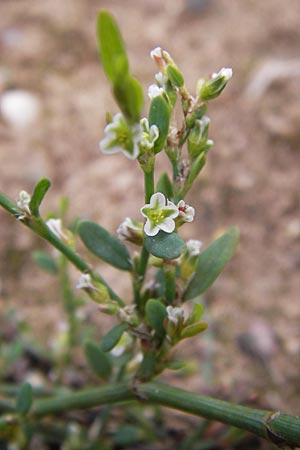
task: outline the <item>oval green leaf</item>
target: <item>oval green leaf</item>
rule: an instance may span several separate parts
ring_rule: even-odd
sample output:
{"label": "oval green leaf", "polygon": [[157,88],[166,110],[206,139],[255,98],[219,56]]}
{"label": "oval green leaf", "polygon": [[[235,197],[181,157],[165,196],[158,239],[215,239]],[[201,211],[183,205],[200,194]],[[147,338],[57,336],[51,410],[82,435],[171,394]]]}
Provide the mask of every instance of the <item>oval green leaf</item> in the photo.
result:
{"label": "oval green leaf", "polygon": [[100,347],[101,350],[105,352],[111,351],[118,343],[122,336],[124,332],[128,327],[128,325],[124,323],[121,323],[111,329],[103,338]]}
{"label": "oval green leaf", "polygon": [[157,153],[161,151],[164,145],[168,135],[170,116],[170,109],[167,101],[160,95],[153,98],[151,102],[149,114],[149,126],[156,125],[159,130],[159,136],[154,145],[154,152]]}
{"label": "oval green leaf", "polygon": [[16,401],[16,407],[17,413],[23,416],[27,415],[32,405],[33,399],[32,390],[32,386],[28,382],[24,382],[20,387],[17,394]]}
{"label": "oval green leaf", "polygon": [[184,294],[184,299],[187,300],[197,297],[206,291],[213,283],[222,271],[227,263],[232,258],[239,240],[239,232],[237,228],[233,227],[206,248],[198,257],[195,273]]}
{"label": "oval green leaf", "polygon": [[164,231],[160,231],[156,236],[145,236],[144,244],[149,253],[160,258],[165,259],[174,259],[180,256],[183,252],[185,248],[185,243],[177,233],[165,233]]}
{"label": "oval green leaf", "polygon": [[94,372],[98,376],[102,379],[106,381],[108,380],[112,372],[112,365],[110,357],[106,353],[101,350],[97,344],[91,341],[87,341],[85,344],[85,355],[88,363],[90,367]]}
{"label": "oval green leaf", "polygon": [[165,334],[165,329],[163,325],[164,320],[167,315],[166,308],[159,300],[153,299],[151,299],[147,301],[145,309],[146,317],[148,321],[151,326],[159,336],[164,336]]}
{"label": "oval green leaf", "polygon": [[37,265],[45,271],[52,274],[58,274],[58,266],[54,258],[47,253],[43,251],[37,250],[32,253],[33,260],[34,260]]}
{"label": "oval green leaf", "polygon": [[129,254],[125,246],[116,238],[112,236],[109,232],[99,225],[90,221],[81,221],[78,227],[78,232],[84,244],[92,253],[113,266],[121,270],[131,271],[132,265]]}
{"label": "oval green leaf", "polygon": [[105,11],[100,11],[97,21],[97,31],[98,45],[100,57],[104,71],[107,77],[114,85],[124,77],[129,76],[129,65],[126,51],[124,43],[118,26],[112,15]]}
{"label": "oval green leaf", "polygon": [[49,188],[50,188],[51,184],[49,180],[45,178],[42,178],[36,185],[30,201],[29,206],[30,211],[33,216],[38,216],[39,214],[39,208],[42,201],[45,195]]}

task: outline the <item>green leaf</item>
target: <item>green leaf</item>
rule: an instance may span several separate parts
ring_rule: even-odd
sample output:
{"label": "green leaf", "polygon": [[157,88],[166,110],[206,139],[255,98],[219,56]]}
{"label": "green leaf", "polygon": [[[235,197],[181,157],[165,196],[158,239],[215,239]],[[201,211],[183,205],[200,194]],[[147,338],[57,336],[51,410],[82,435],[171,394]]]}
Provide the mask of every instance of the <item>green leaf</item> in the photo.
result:
{"label": "green leaf", "polygon": [[153,98],[151,102],[149,114],[149,126],[156,125],[159,130],[159,136],[154,145],[154,152],[157,153],[161,151],[165,143],[166,139],[168,135],[170,115],[170,109],[167,101],[160,95]]}
{"label": "green leaf", "polygon": [[111,329],[102,339],[101,346],[100,344],[100,349],[105,352],[107,352],[113,349],[118,343],[121,338],[123,333],[128,327],[128,325],[124,323],[121,323]]}
{"label": "green leaf", "polygon": [[157,182],[156,188],[156,192],[160,192],[164,194],[166,198],[171,199],[172,199],[174,195],[173,190],[173,186],[171,182],[167,173],[165,172],[161,174]]}
{"label": "green leaf", "polygon": [[185,196],[192,186],[193,183],[206,163],[206,156],[205,152],[203,152],[196,158],[191,167],[191,169],[187,179],[183,188],[181,192],[181,198],[185,197]]}
{"label": "green leaf", "polygon": [[88,363],[90,367],[94,372],[97,375],[101,378],[106,381],[108,380],[112,372],[112,365],[110,357],[103,351],[99,347],[97,344],[91,341],[87,341],[85,344],[85,355]]}
{"label": "green leaf", "polygon": [[115,85],[123,78],[129,76],[129,65],[126,51],[124,43],[118,26],[112,15],[105,11],[100,11],[97,21],[97,31],[98,45],[100,57],[104,71],[108,79]]}
{"label": "green leaf", "polygon": [[145,309],[146,317],[148,321],[151,326],[159,336],[164,336],[165,334],[165,329],[163,325],[164,320],[167,315],[166,308],[159,300],[153,299],[151,299],[147,301]]}
{"label": "green leaf", "polygon": [[29,208],[33,216],[38,216],[39,214],[39,208],[42,201],[45,195],[49,188],[50,188],[51,184],[49,180],[45,178],[42,178],[36,185],[29,204]]}
{"label": "green leaf", "polygon": [[181,339],[189,338],[195,336],[200,333],[206,330],[208,326],[207,323],[203,322],[199,322],[191,325],[183,329],[181,333],[180,338]]}
{"label": "green leaf", "polygon": [[78,230],[80,236],[83,242],[91,252],[108,263],[121,270],[132,271],[132,266],[130,256],[125,246],[116,238],[112,236],[109,232],[99,225],[93,222],[87,221],[83,221],[79,223]]}
{"label": "green leaf", "polygon": [[165,259],[174,259],[180,256],[183,252],[185,248],[185,243],[177,233],[165,233],[164,231],[160,231],[156,236],[145,236],[144,244],[149,253],[160,258]]}
{"label": "green leaf", "polygon": [[150,351],[146,353],[145,353],[142,361],[137,373],[137,379],[143,382],[145,381],[149,381],[155,374],[157,356],[155,351]]}
{"label": "green leaf", "polygon": [[239,233],[238,229],[234,227],[229,229],[229,230],[205,249],[199,256],[197,262],[195,273],[188,286],[184,294],[184,299],[188,300],[200,295],[208,289],[213,283],[222,271],[227,263],[232,257],[235,251],[239,237]]}
{"label": "green leaf", "polygon": [[16,407],[17,413],[23,416],[26,416],[30,409],[32,405],[33,399],[32,390],[32,386],[28,382],[24,382],[20,387],[17,394],[16,401]]}
{"label": "green leaf", "polygon": [[33,261],[34,259],[35,263],[45,271],[52,274],[58,274],[58,267],[56,262],[54,258],[47,253],[43,251],[37,250],[32,253]]}
{"label": "green leaf", "polygon": [[184,79],[181,73],[177,67],[170,65],[168,65],[167,68],[167,73],[168,77],[173,85],[180,88],[181,87],[184,85]]}
{"label": "green leaf", "polygon": [[143,91],[141,86],[137,79],[132,76],[126,77],[125,75],[118,83],[114,85],[114,90],[113,90],[115,98],[122,112],[128,121],[135,123],[139,121],[144,102]]}
{"label": "green leaf", "polygon": [[140,427],[132,425],[125,425],[119,427],[113,437],[113,441],[115,445],[115,446],[123,448],[126,446],[128,449],[128,446],[132,446],[143,440],[144,436],[142,431]]}
{"label": "green leaf", "polygon": [[187,322],[185,322],[189,325],[193,324],[199,321],[202,316],[204,312],[204,306],[200,303],[195,303],[193,306],[192,312]]}

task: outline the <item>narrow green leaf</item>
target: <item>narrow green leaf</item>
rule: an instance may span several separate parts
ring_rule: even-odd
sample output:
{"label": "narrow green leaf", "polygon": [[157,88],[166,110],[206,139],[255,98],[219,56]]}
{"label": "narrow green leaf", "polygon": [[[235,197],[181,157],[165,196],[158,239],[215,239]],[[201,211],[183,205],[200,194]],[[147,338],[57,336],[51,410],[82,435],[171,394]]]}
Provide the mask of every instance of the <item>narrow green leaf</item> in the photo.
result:
{"label": "narrow green leaf", "polygon": [[200,295],[208,289],[213,283],[222,271],[227,263],[232,257],[235,251],[239,237],[239,232],[237,228],[230,228],[227,232],[211,244],[199,255],[195,273],[188,286],[184,294],[184,299],[188,300]]}
{"label": "narrow green leaf", "polygon": [[17,413],[23,416],[27,415],[32,405],[33,399],[32,390],[32,386],[28,382],[24,382],[20,387],[17,394],[16,401],[16,407]]}
{"label": "narrow green leaf", "polygon": [[145,240],[144,243],[147,250],[153,255],[163,259],[174,259],[180,256],[183,252],[185,248],[185,243],[177,233],[165,233],[164,231],[160,231],[156,236],[145,236]]}
{"label": "narrow green leaf", "polygon": [[42,201],[45,195],[49,188],[50,188],[51,184],[49,180],[45,178],[42,178],[36,185],[29,204],[29,208],[33,216],[38,216],[39,214],[39,208]]}
{"label": "narrow green leaf", "polygon": [[94,372],[97,375],[101,378],[106,381],[108,380],[111,374],[112,370],[112,364],[109,356],[105,352],[101,350],[97,344],[91,341],[87,341],[85,344],[85,355],[88,363],[90,367]]}
{"label": "narrow green leaf", "polygon": [[193,183],[206,163],[206,156],[205,152],[203,152],[196,158],[191,167],[190,172],[183,188],[181,192],[181,198],[185,197],[185,196],[192,186]]}
{"label": "narrow green leaf", "polygon": [[105,11],[100,11],[97,21],[97,31],[98,45],[100,57],[104,71],[107,77],[114,85],[121,79],[129,75],[129,65],[125,47],[119,28],[112,15]]}
{"label": "narrow green leaf", "polygon": [[113,90],[115,98],[122,112],[128,121],[135,123],[139,121],[144,102],[143,93],[142,87],[136,78],[132,76],[123,76],[114,86],[114,90]]}
{"label": "narrow green leaf", "polygon": [[149,114],[149,126],[156,125],[159,130],[159,136],[155,143],[154,148],[154,152],[157,153],[161,151],[165,143],[166,139],[168,135],[170,116],[170,109],[167,101],[160,95],[153,98],[151,102]]}
{"label": "narrow green leaf", "polygon": [[151,326],[159,336],[164,336],[165,334],[165,330],[163,324],[164,320],[167,315],[166,308],[159,300],[153,299],[151,299],[147,301],[145,311],[147,320]]}
{"label": "narrow green leaf", "polygon": [[58,267],[56,262],[54,258],[47,253],[43,251],[37,250],[32,253],[33,261],[34,259],[35,263],[45,271],[52,274],[57,274],[58,272]]}
{"label": "narrow green leaf", "polygon": [[156,188],[156,192],[160,192],[164,194],[166,198],[170,199],[171,200],[173,198],[174,194],[173,190],[173,186],[171,182],[167,173],[165,172],[161,174],[157,182]]}
{"label": "narrow green leaf", "polygon": [[177,67],[170,65],[168,65],[167,68],[167,74],[172,84],[179,88],[183,86],[184,84],[184,80],[183,76]]}
{"label": "narrow green leaf", "polygon": [[102,342],[101,343],[100,348],[103,352],[107,352],[113,349],[118,343],[122,336],[123,332],[128,328],[128,324],[122,323],[114,327],[102,338]]}
{"label": "narrow green leaf", "polygon": [[182,339],[189,338],[195,336],[200,333],[206,330],[208,325],[204,322],[199,322],[194,324],[193,324],[183,329],[182,333],[181,331],[180,339]]}
{"label": "narrow green leaf", "polygon": [[125,246],[116,238],[112,236],[109,232],[99,225],[93,222],[87,221],[83,221],[79,223],[78,232],[83,242],[91,252],[108,263],[121,270],[131,271],[132,267],[130,256]]}

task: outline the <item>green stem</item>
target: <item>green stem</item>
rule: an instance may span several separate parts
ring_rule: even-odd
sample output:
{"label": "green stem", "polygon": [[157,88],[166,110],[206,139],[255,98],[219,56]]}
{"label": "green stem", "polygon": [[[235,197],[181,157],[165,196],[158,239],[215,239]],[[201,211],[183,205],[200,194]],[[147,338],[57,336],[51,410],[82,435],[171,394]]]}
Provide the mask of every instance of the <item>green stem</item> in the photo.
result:
{"label": "green stem", "polygon": [[129,383],[123,383],[101,387],[71,394],[62,395],[56,398],[39,400],[34,402],[30,415],[38,417],[61,413],[69,410],[89,408],[103,404],[121,403],[136,400],[168,407],[208,419],[218,421],[253,433],[272,442],[277,445],[284,445],[294,447],[300,447],[300,418],[267,410],[261,410],[237,405],[224,401],[154,382],[136,385],[133,389]]}
{"label": "green stem", "polygon": [[[91,268],[89,264],[84,261],[80,256],[62,241],[53,234],[46,225],[44,221],[39,217],[30,216],[29,218],[23,218],[18,220],[48,242],[58,250],[80,271],[84,273],[88,273],[96,280],[102,283],[108,288],[111,298],[117,302],[120,306],[124,306],[124,303],[117,295],[107,284],[101,276]],[[1,193],[0,194],[0,205],[15,217],[18,218],[22,217],[23,213],[8,197]]]}
{"label": "green stem", "polygon": [[[140,295],[143,284],[148,262],[149,257],[149,253],[144,245],[141,252],[140,260],[137,267],[135,279],[133,280],[134,300],[137,307],[139,310],[140,303],[140,299],[141,295]],[[155,189],[154,184],[154,173],[153,169],[148,171],[144,170],[144,177],[145,199],[145,203],[149,203],[152,195],[153,195]]]}
{"label": "green stem", "polygon": [[153,170],[151,171],[144,172],[144,177],[145,195],[145,203],[149,203],[150,199],[153,194],[155,189],[154,186],[154,172]]}
{"label": "green stem", "polygon": [[69,276],[68,271],[68,260],[63,256],[61,256],[60,261],[60,278],[63,295],[64,307],[66,313],[68,318],[68,353],[67,358],[71,357],[70,356],[70,352],[76,342],[76,336],[77,324],[75,299],[71,288]]}

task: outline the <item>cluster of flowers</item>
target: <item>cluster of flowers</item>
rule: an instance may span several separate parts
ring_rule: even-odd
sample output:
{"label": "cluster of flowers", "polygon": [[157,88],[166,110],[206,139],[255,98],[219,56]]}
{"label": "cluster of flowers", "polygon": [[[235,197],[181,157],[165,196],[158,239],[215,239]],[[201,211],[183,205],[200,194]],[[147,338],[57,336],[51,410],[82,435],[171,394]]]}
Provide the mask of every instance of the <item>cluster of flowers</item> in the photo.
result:
{"label": "cluster of flowers", "polygon": [[[106,126],[104,131],[105,137],[100,141],[99,146],[103,153],[110,154],[121,152],[130,159],[135,159],[145,152],[151,150],[159,136],[159,128],[155,125],[149,126],[149,122],[147,118],[142,118],[139,123],[131,124],[125,118],[122,113],[117,113]],[[155,76],[156,84],[150,85],[148,89],[148,95],[150,99],[161,95],[169,102],[167,82],[168,78],[167,68],[171,66],[174,70],[178,70],[176,65],[168,52],[158,47],[150,52],[151,57],[155,62],[160,70]],[[212,73],[210,80],[200,80],[198,88],[199,94],[199,98],[204,101],[218,96],[229,80],[232,76],[232,68],[223,68],[217,73]],[[202,122],[199,126],[206,127],[206,118],[203,126]],[[177,73],[181,76],[179,70]]]}

